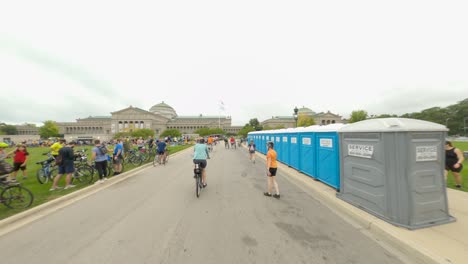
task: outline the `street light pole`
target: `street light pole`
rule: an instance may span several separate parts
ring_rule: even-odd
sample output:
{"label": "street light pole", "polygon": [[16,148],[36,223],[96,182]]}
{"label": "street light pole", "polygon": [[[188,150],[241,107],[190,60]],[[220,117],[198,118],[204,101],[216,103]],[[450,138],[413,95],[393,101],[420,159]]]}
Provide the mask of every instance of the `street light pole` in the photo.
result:
{"label": "street light pole", "polygon": [[448,120],[452,119],[450,118],[446,118],[446,127],[448,127]]}
{"label": "street light pole", "polygon": [[295,127],[297,127],[298,115],[298,110],[297,105],[294,109],[294,113],[293,115],[295,122]]}

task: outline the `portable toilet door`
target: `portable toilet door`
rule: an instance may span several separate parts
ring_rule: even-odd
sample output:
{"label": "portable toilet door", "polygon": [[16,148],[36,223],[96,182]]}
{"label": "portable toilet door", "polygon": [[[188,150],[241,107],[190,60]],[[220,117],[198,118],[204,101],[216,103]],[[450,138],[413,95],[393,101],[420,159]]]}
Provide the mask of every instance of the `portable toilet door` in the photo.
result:
{"label": "portable toilet door", "polygon": [[339,190],[340,186],[340,163],[339,156],[340,158],[339,147],[339,139],[338,130],[346,125],[342,124],[331,124],[333,125],[322,126],[318,128],[315,135],[316,143],[316,176],[318,180],[325,183],[338,190]]}
{"label": "portable toilet door", "polygon": [[289,134],[288,132],[289,152],[289,165],[294,168],[294,169],[299,170],[299,160],[300,156],[299,139],[298,141],[299,133],[299,129],[293,129]]}
{"label": "portable toilet door", "polygon": [[282,138],[283,140],[283,149],[284,154],[283,159],[284,157],[284,163],[289,166],[292,167],[291,162],[291,148],[290,135],[293,133],[294,129],[295,128],[290,128],[285,130]]}
{"label": "portable toilet door", "polygon": [[279,154],[281,162],[282,162],[287,165],[289,165],[289,147],[288,143],[287,130],[285,129],[283,129],[279,131],[280,141],[279,145],[281,146],[281,151]]}
{"label": "portable toilet door", "polygon": [[306,128],[299,134],[300,144],[300,153],[299,166],[299,170],[307,175],[316,178],[316,165],[315,134],[315,130],[320,126],[312,126]]}
{"label": "portable toilet door", "polygon": [[281,134],[279,130],[276,130],[273,135],[275,138],[274,145],[274,149],[277,153],[277,160],[281,162],[283,162],[282,157],[282,151],[281,138]]}
{"label": "portable toilet door", "polygon": [[[262,133],[260,139],[259,144],[261,145],[257,145],[257,148],[260,147],[263,149],[266,144],[266,137],[265,133]],[[265,152],[261,152],[263,153]]]}

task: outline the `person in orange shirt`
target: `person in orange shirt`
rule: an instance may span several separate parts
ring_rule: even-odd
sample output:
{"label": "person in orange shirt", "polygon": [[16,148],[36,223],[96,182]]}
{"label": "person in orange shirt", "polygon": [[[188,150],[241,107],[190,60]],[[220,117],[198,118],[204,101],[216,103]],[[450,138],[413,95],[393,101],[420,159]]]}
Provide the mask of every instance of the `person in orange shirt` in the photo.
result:
{"label": "person in orange shirt", "polygon": [[[266,156],[267,160],[266,165],[268,180],[268,191],[263,194],[266,196],[272,197],[279,199],[280,197],[279,189],[278,185],[276,181],[277,163],[277,154],[275,150],[274,149],[274,143],[270,141],[270,142],[267,143],[268,151]],[[273,185],[277,194],[271,194]]]}

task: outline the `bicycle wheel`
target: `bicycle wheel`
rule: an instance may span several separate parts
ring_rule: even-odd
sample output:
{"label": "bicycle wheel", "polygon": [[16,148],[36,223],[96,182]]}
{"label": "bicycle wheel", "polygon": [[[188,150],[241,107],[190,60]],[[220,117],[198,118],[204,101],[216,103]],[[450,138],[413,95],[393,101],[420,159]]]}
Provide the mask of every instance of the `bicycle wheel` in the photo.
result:
{"label": "bicycle wheel", "polygon": [[153,160],[153,165],[154,167],[158,165],[159,163],[159,156],[160,155],[156,154]]}
{"label": "bicycle wheel", "polygon": [[1,199],[5,205],[9,208],[14,209],[26,208],[30,206],[32,203],[34,199],[34,197],[31,191],[26,188],[19,185],[12,185],[14,186],[9,186],[4,189],[0,195]]}
{"label": "bicycle wheel", "polygon": [[196,185],[196,193],[197,199],[200,195],[201,189],[201,177],[202,176],[198,175],[197,174],[195,183]]}
{"label": "bicycle wheel", "polygon": [[141,156],[135,156],[137,155],[133,156],[132,156],[130,160],[131,161],[129,162],[135,166],[140,166],[143,162],[143,160]]}
{"label": "bicycle wheel", "polygon": [[72,178],[72,183],[76,183],[85,184],[92,183],[93,181],[94,176],[94,172],[93,168],[86,166],[83,166],[76,168]]}
{"label": "bicycle wheel", "polygon": [[47,183],[49,179],[44,171],[45,170],[41,168],[41,169],[38,170],[36,174],[38,182],[41,184]]}

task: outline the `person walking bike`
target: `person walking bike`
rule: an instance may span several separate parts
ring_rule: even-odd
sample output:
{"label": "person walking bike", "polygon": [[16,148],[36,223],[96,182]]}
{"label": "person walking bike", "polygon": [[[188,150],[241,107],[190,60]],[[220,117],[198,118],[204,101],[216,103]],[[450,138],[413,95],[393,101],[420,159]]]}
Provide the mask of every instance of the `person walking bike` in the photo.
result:
{"label": "person walking bike", "polygon": [[68,189],[76,186],[71,184],[72,175],[75,171],[74,164],[74,155],[73,148],[76,142],[72,141],[58,151],[58,155],[56,159],[56,162],[58,166],[58,175],[54,179],[53,184],[50,190],[51,192],[59,188],[58,183],[62,175],[66,173],[66,185],[64,189]]}
{"label": "person walking bike", "polygon": [[464,156],[460,149],[453,147],[452,143],[450,141],[446,141],[445,144],[446,156],[445,173],[444,171],[445,177],[447,179],[448,171],[452,171],[452,173],[454,177],[456,185],[455,187],[459,189],[462,188],[462,178],[460,174],[460,173],[463,168],[463,166]]}
{"label": "person walking bike", "polygon": [[[275,150],[274,149],[274,143],[272,142],[268,142],[267,145],[268,150],[267,155],[267,160],[266,165],[268,181],[268,188],[267,192],[264,193],[265,196],[273,197],[279,199],[280,197],[279,189],[278,185],[276,181],[277,163],[277,154]],[[272,195],[272,187],[274,187],[276,192],[277,193]]]}
{"label": "person walking bike", "polygon": [[196,164],[200,164],[200,168],[202,169],[202,179],[203,187],[207,187],[207,181],[206,183],[207,178],[206,171],[207,163],[207,159],[210,159],[208,149],[205,143],[203,138],[199,140],[199,142],[195,145],[194,150],[193,163]]}

